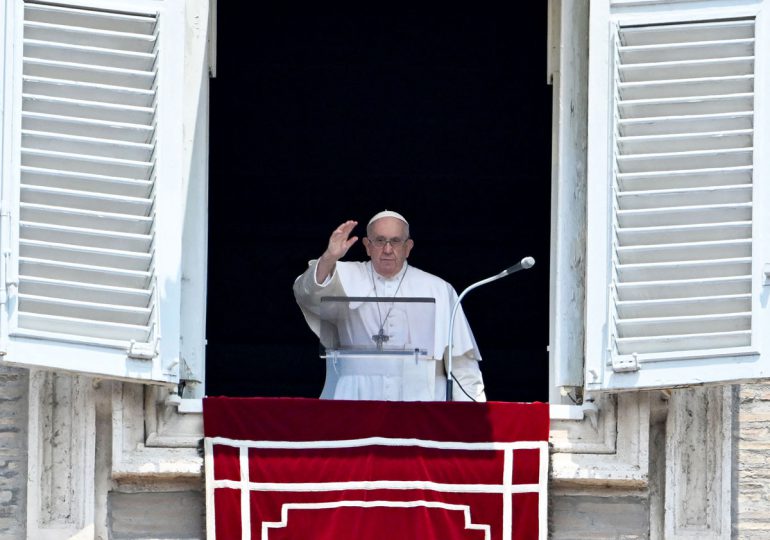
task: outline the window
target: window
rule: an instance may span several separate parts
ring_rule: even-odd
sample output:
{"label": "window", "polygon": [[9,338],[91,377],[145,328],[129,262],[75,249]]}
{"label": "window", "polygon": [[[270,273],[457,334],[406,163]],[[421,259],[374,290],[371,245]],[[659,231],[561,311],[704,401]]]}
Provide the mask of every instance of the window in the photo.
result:
{"label": "window", "polygon": [[[321,253],[333,228],[348,217],[360,221],[355,234],[360,237],[370,216],[392,206],[411,221],[416,246],[409,258],[415,267],[441,275],[459,290],[530,255],[537,259],[536,267],[469,294],[463,304],[484,358],[481,367],[490,400],[544,400],[547,387],[547,298],[549,218],[550,92],[544,80],[546,13],[542,4],[527,4],[520,15],[530,21],[525,32],[508,32],[509,22],[484,14],[463,19],[404,16],[376,19],[356,15],[280,17],[258,10],[219,2],[219,76],[212,84],[212,179],[210,187],[211,251],[209,274],[207,385],[209,395],[318,396],[323,385],[325,364],[318,357],[318,341],[306,325],[290,291],[290,283]],[[455,207],[462,200],[460,223],[442,227],[446,209]],[[367,258],[360,240],[347,254],[348,261]],[[522,62],[518,51],[534,43],[537,49]],[[384,184],[385,195],[375,196],[369,187]]]}
{"label": "window", "polygon": [[185,200],[182,172],[182,117],[181,110],[184,19],[179,2],[133,2],[129,6],[104,2],[108,10],[73,4],[65,5],[15,1],[6,22],[4,97],[3,171],[2,180],[3,214],[3,288],[2,332],[4,360],[18,364],[79,371],[105,376],[175,383],[179,374],[182,220],[181,201]]}
{"label": "window", "polygon": [[587,275],[586,390],[629,389],[752,379],[768,375],[770,355],[760,330],[768,327],[767,289],[764,284],[763,263],[768,260],[766,242],[761,242],[768,224],[767,210],[755,202],[766,199],[770,176],[762,160],[767,153],[766,88],[767,15],[762,2],[748,2],[732,9],[654,8],[655,1],[641,9],[632,2],[617,2],[611,11],[607,6],[592,11],[589,80],[588,241]]}

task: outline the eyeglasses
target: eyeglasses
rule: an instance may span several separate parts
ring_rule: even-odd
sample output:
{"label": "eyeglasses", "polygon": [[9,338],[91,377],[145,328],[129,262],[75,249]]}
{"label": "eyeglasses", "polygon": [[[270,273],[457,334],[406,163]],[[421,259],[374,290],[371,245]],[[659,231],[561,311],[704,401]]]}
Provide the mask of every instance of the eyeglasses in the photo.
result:
{"label": "eyeglasses", "polygon": [[408,239],[400,238],[397,237],[389,239],[382,237],[378,237],[376,238],[369,238],[370,243],[372,243],[375,247],[380,248],[384,248],[386,244],[390,244],[392,248],[396,249],[402,247]]}

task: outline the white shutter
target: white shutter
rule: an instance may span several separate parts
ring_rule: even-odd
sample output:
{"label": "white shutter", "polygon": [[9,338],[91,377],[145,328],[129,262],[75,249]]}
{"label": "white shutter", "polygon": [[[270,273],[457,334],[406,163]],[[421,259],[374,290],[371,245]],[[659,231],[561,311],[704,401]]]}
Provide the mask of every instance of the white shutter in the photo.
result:
{"label": "white shutter", "polygon": [[[589,390],[671,386],[768,376],[767,361],[759,356],[756,315],[759,290],[755,260],[755,116],[756,16],[653,23],[623,22],[622,16],[611,24],[608,65],[610,74],[607,184],[589,186],[589,191],[606,190],[607,206],[605,263],[595,257],[591,265],[606,264],[604,284],[599,292],[594,281],[588,318],[603,318],[604,324],[593,323],[592,347],[586,361]],[[742,366],[730,373],[729,362]],[[591,175],[588,182],[602,181]]]}
{"label": "white shutter", "polygon": [[152,342],[157,331],[153,261],[155,132],[157,48],[156,17],[108,13],[27,3],[24,14],[21,168],[20,182],[18,330],[89,341]]}
{"label": "white shutter", "polygon": [[[156,9],[143,12],[114,11],[67,5],[23,2],[21,42],[21,86],[14,103],[19,107],[21,135],[18,145],[18,189],[13,197],[4,197],[15,210],[11,247],[16,264],[7,270],[10,297],[8,331],[11,350],[15,344],[39,345],[6,355],[6,361],[77,370],[119,377],[176,381],[176,370],[161,370],[156,360],[159,353],[161,294],[158,289],[159,183],[179,183],[176,177],[159,177],[159,130],[173,128],[160,125],[161,71],[171,65],[160,55],[160,17]],[[79,361],[54,360],[55,343],[61,343],[67,354],[80,355]],[[167,86],[165,100],[178,100]]]}
{"label": "white shutter", "polygon": [[619,28],[617,45],[616,154],[612,288],[614,296],[612,354],[625,356],[751,346],[751,298],[754,28],[754,20],[742,20]]}

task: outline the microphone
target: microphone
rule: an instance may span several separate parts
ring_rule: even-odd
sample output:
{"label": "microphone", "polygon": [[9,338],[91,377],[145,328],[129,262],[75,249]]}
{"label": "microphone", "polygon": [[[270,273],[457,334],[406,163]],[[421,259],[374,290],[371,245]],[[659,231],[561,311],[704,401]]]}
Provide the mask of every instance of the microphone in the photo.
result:
{"label": "microphone", "polygon": [[463,298],[472,290],[478,287],[508,276],[521,270],[528,269],[535,265],[535,261],[533,257],[524,257],[521,261],[506,269],[494,276],[484,279],[473,284],[466,288],[458,297],[453,306],[449,324],[447,355],[448,353],[447,366],[446,401],[452,401],[453,374],[452,367],[453,331],[455,317]]}
{"label": "microphone", "polygon": [[514,273],[524,269],[528,269],[535,265],[535,261],[533,257],[525,257],[519,262],[503,271],[502,273],[506,276]]}

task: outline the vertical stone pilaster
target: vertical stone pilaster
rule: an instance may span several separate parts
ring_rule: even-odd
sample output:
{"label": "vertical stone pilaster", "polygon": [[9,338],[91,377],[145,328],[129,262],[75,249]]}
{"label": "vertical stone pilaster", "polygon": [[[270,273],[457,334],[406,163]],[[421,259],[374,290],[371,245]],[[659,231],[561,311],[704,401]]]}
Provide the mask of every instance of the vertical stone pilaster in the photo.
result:
{"label": "vertical stone pilaster", "polygon": [[671,393],[666,435],[665,538],[704,540],[729,539],[731,535],[731,473],[732,387],[715,386],[678,389]]}
{"label": "vertical stone pilaster", "polygon": [[93,530],[94,508],[94,468],[95,414],[92,383],[88,378],[71,374],[35,370],[30,373],[29,398],[29,450],[27,496],[27,525],[28,537],[50,540],[69,538],[77,534]]}

